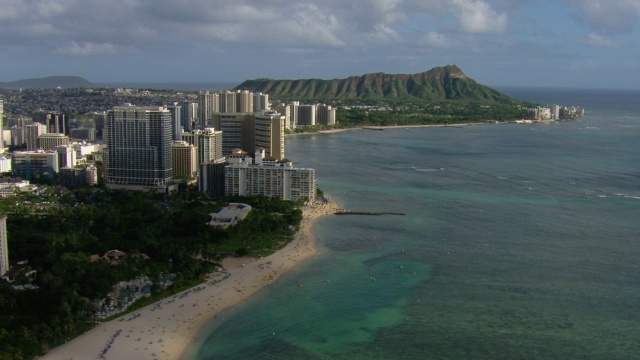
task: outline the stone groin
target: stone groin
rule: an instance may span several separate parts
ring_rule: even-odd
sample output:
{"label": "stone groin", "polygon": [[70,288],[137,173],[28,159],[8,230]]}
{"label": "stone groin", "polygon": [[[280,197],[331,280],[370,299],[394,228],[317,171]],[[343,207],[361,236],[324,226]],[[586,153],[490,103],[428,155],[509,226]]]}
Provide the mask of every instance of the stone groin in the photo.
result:
{"label": "stone groin", "polygon": [[406,215],[405,213],[399,212],[394,212],[374,211],[370,211],[352,210],[342,209],[338,209],[333,213],[336,215]]}

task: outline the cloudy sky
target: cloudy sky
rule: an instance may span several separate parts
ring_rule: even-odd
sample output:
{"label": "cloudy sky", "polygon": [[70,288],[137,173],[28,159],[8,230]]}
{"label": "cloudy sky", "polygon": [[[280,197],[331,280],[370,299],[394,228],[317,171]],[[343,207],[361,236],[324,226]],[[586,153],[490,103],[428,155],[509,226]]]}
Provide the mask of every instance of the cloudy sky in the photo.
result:
{"label": "cloudy sky", "polygon": [[79,75],[93,82],[232,82],[261,77],[286,79],[303,78],[337,78],[374,72],[399,73],[418,73],[439,65],[456,64],[469,76],[484,84],[495,85],[610,88],[640,88],[640,0],[108,0],[0,0],[0,81],[56,75]]}

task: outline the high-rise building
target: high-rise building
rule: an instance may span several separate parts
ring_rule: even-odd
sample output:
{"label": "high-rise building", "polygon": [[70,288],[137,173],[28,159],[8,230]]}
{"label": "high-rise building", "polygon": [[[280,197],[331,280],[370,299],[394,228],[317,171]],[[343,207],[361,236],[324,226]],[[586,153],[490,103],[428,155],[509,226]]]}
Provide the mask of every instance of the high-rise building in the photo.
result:
{"label": "high-rise building", "polygon": [[254,100],[253,101],[253,112],[258,113],[256,112],[269,111],[271,110],[271,105],[269,101],[269,96],[268,94],[258,93],[254,93],[253,96]]}
{"label": "high-rise building", "polygon": [[222,150],[223,156],[227,156],[236,148],[246,149],[249,151],[254,151],[255,145],[254,137],[253,133],[255,117],[254,113],[218,113],[213,116],[213,121],[214,127],[222,132]]}
{"label": "high-rise building", "polygon": [[223,149],[222,145],[223,135],[222,131],[217,131],[213,128],[206,128],[199,130],[195,130],[188,133],[182,132],[182,140],[189,144],[194,145],[197,149],[197,163],[198,165],[204,162],[214,161],[223,157]]}
{"label": "high-rise building", "polygon": [[5,275],[9,270],[9,257],[8,253],[9,253],[7,237],[7,225],[6,223],[7,219],[7,215],[1,215],[0,218],[0,277]]}
{"label": "high-rise building", "polygon": [[146,107],[124,106],[108,111],[106,127],[107,137],[107,186],[114,188],[127,188],[139,190],[155,189],[159,190],[166,187],[170,182],[172,176],[171,149],[172,138],[171,119],[171,113],[168,109],[161,107]]}
{"label": "high-rise building", "polygon": [[223,158],[223,131],[217,131],[213,128],[205,128],[199,132],[196,145],[197,146],[198,160],[198,164],[206,162],[215,161]]}
{"label": "high-rise building", "polygon": [[53,151],[58,146],[69,145],[69,137],[63,134],[59,133],[46,133],[38,136],[38,148],[44,151]]}
{"label": "high-rise building", "polygon": [[335,125],[336,121],[336,109],[331,106],[332,105],[319,104],[316,109],[317,113],[316,122],[321,125]]}
{"label": "high-rise building", "polygon": [[171,116],[172,124],[171,122],[172,131],[172,135],[173,141],[180,141],[181,137],[182,129],[182,122],[181,118],[182,112],[182,108],[178,102],[174,102],[173,105],[167,106],[165,107],[171,112]]}
{"label": "high-rise building", "polygon": [[292,107],[293,106],[282,103],[275,107],[275,111],[285,117],[285,128],[288,129],[293,129],[295,128],[295,124],[291,115],[291,111]]}
{"label": "high-rise building", "polygon": [[275,157],[278,159],[284,158],[284,135],[285,119],[282,115],[272,112],[264,113],[221,113],[215,114],[213,118],[214,126],[218,129],[222,131],[222,151],[224,156],[231,154],[235,148],[239,148],[254,153],[258,147],[266,150],[269,156]]}
{"label": "high-rise building", "polygon": [[264,112],[264,113],[255,114],[255,149],[261,148],[265,150],[267,157],[271,157],[280,160],[285,158],[285,117],[278,113],[273,112],[269,113]]}
{"label": "high-rise building", "polygon": [[209,125],[208,121],[211,117],[213,113],[220,111],[220,95],[217,93],[211,93],[208,91],[200,91],[198,98],[198,125],[201,127],[205,127]]}
{"label": "high-rise building", "polygon": [[198,121],[197,120],[198,110],[198,102],[184,101],[180,103],[181,107],[181,125],[184,132],[189,132],[193,130],[194,122]]}
{"label": "high-rise building", "polygon": [[47,133],[47,128],[45,125],[38,123],[32,123],[34,124],[24,126],[24,139],[27,145],[27,151],[33,151],[37,150],[39,145],[38,140],[39,135]]}
{"label": "high-rise building", "polygon": [[69,167],[75,167],[77,164],[77,154],[75,148],[71,145],[63,145],[59,146],[55,146],[55,150],[58,154],[58,163],[60,168]]}
{"label": "high-rise building", "polygon": [[289,104],[290,112],[290,116],[291,128],[295,128],[298,124],[299,107],[300,105],[299,101],[291,101]]}
{"label": "high-rise building", "polygon": [[254,110],[254,98],[253,93],[247,90],[238,90],[236,93],[236,107],[234,111],[226,111],[229,112],[240,112],[238,113],[253,112]]}
{"label": "high-rise building", "polygon": [[58,113],[47,113],[45,116],[45,123],[47,127],[47,132],[52,133],[58,133],[62,134],[69,135],[70,128],[68,119],[66,114]]}
{"label": "high-rise building", "polygon": [[19,146],[25,143],[24,130],[26,130],[22,127],[14,126],[9,129],[11,133],[11,139],[10,144],[15,146]]}
{"label": "high-rise building", "polygon": [[99,138],[103,139],[103,132],[106,121],[106,112],[102,111],[104,112],[97,112],[93,113],[93,120],[95,125],[96,135]]}
{"label": "high-rise building", "polygon": [[224,113],[235,113],[237,108],[236,102],[237,98],[236,92],[228,91],[221,91],[219,94],[219,107],[218,111]]}
{"label": "high-rise building", "polygon": [[298,105],[296,125],[309,126],[316,125],[316,104],[310,105]]}
{"label": "high-rise building", "polygon": [[172,158],[173,178],[194,178],[197,174],[198,168],[196,147],[184,141],[177,141],[172,144]]}
{"label": "high-rise building", "polygon": [[225,196],[225,168],[226,164],[223,158],[211,162],[207,162],[200,164],[198,179],[198,190],[204,193],[211,198],[217,199]]}

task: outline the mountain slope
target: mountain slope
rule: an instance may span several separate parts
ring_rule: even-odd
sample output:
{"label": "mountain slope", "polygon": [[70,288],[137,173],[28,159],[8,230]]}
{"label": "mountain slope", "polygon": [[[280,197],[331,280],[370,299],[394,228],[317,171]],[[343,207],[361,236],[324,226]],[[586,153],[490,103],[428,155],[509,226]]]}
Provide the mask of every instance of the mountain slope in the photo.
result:
{"label": "mountain slope", "polygon": [[464,74],[461,69],[454,65],[441,66],[422,73],[412,74],[395,74],[375,73],[349,77],[345,79],[322,80],[318,79],[290,80],[277,80],[265,78],[245,81],[234,89],[240,89],[266,93],[275,98],[280,98],[317,99],[315,100],[344,98],[351,99],[393,99],[434,101],[457,100],[510,103],[518,101],[484,85],[479,84]]}
{"label": "mountain slope", "polygon": [[81,77],[75,76],[49,76],[51,77],[25,79],[8,82],[0,82],[0,88],[7,89],[30,88],[55,88],[59,86],[63,88],[82,88],[95,87],[92,83]]}

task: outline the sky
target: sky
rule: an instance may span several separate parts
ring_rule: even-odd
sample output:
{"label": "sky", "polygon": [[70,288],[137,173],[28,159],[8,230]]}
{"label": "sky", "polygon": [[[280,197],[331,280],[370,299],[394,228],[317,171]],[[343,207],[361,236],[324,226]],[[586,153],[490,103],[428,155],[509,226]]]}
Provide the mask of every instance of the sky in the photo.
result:
{"label": "sky", "polygon": [[0,0],[0,81],[59,75],[76,75],[96,83],[116,82],[195,83],[227,82],[234,83],[257,78],[296,79],[316,78],[331,79],[376,72],[395,74],[417,73],[448,64],[458,65],[469,77],[485,85],[582,88],[640,88],[640,0],[108,0]]}

